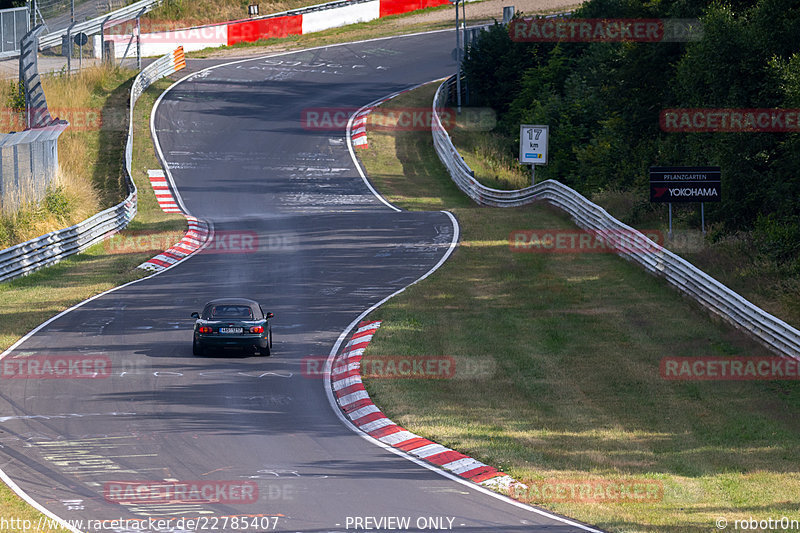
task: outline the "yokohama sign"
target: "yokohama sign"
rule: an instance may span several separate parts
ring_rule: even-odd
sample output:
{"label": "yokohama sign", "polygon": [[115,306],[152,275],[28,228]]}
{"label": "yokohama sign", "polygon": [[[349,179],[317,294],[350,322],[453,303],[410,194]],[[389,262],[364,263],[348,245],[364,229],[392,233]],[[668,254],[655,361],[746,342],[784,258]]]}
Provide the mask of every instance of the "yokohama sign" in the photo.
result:
{"label": "yokohama sign", "polygon": [[660,203],[711,202],[717,202],[721,200],[721,172],[719,167],[650,167],[650,201]]}

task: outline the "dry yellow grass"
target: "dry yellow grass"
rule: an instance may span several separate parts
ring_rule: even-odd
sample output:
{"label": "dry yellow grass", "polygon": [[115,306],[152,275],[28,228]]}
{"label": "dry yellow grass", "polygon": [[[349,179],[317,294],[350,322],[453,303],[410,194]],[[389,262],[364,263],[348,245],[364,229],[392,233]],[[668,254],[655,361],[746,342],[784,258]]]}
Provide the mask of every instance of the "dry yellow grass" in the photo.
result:
{"label": "dry yellow grass", "polygon": [[[42,77],[42,84],[51,114],[69,121],[70,125],[58,140],[59,168],[56,179],[50,184],[48,196],[38,202],[30,201],[16,213],[4,213],[0,218],[0,248],[11,246],[49,232],[73,225],[118,202],[125,196],[127,190],[119,161],[126,133],[125,113],[129,82],[136,72],[131,70],[103,67],[90,67],[70,76],[64,74]],[[3,129],[7,132],[22,130],[21,116],[14,111],[14,82],[0,83],[0,98],[4,111]],[[98,120],[101,116],[111,120]]]}
{"label": "dry yellow grass", "polygon": [[37,204],[28,204],[20,211],[3,217],[4,226],[13,228],[13,241],[23,242],[58,229],[62,229],[91,216],[99,211],[99,201],[97,193],[87,181],[73,175],[65,174],[60,170],[51,185],[51,191],[43,201]]}

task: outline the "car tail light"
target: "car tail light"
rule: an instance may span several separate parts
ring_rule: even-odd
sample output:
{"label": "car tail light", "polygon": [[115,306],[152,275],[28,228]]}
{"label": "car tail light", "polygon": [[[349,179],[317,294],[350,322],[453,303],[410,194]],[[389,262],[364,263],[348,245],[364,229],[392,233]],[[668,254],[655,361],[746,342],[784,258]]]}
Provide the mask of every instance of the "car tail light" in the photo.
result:
{"label": "car tail light", "polygon": [[250,333],[263,333],[264,329],[263,326],[254,326],[250,327]]}
{"label": "car tail light", "polygon": [[211,327],[205,326],[203,326],[199,328],[199,332],[202,333],[212,333],[213,331]]}

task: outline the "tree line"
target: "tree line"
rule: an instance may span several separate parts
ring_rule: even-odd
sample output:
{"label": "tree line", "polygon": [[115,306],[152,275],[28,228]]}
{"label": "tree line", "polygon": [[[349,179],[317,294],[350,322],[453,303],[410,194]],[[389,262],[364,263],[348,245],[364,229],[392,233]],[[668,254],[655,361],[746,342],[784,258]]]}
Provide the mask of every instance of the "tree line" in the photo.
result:
{"label": "tree line", "polygon": [[743,231],[753,235],[761,251],[777,262],[788,263],[800,274],[800,126],[793,132],[666,132],[659,123],[663,110],[689,108],[800,109],[800,4],[795,0],[731,0],[727,1],[667,0],[644,2],[633,0],[590,0],[570,15],[575,19],[699,19],[703,37],[685,42],[525,42],[512,38],[508,28],[496,23],[472,41],[463,64],[471,104],[492,107],[498,114],[498,130],[514,154],[518,149],[520,123],[550,125],[549,164],[536,170],[538,179],[555,178],[587,195],[600,190],[638,190],[647,201],[648,169],[651,165],[721,166],[723,179],[722,202],[706,205],[707,218],[715,222],[717,236]]}

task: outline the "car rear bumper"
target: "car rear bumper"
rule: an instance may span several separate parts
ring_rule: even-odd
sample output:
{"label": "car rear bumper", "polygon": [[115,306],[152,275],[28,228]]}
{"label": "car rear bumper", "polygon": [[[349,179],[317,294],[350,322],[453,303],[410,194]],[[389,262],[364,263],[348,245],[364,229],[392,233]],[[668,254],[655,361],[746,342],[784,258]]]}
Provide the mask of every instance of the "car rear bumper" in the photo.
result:
{"label": "car rear bumper", "polygon": [[264,349],[267,345],[267,339],[257,335],[209,335],[211,336],[198,335],[196,338],[198,344],[202,346],[225,347],[245,347],[258,346]]}

